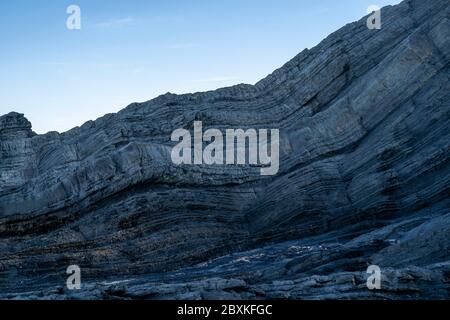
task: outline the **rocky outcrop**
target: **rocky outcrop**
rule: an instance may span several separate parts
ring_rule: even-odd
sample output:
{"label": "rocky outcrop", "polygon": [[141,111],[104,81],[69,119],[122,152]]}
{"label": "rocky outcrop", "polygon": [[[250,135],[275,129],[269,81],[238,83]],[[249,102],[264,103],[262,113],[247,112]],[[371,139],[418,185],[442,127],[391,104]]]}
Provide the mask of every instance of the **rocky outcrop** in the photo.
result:
{"label": "rocky outcrop", "polygon": [[[348,25],[331,35],[315,48],[305,51],[256,85],[239,85],[210,92],[182,95],[167,94],[145,103],[135,103],[116,114],[111,114],[64,133],[34,134],[23,115],[13,113],[0,117],[0,298],[121,298],[125,299],[308,298],[448,298],[450,290],[450,165],[449,161],[450,133],[450,2],[446,0],[421,1],[413,0],[382,9],[382,30],[368,30],[365,19]],[[261,176],[258,166],[202,165],[174,165],[171,160],[171,133],[178,128],[192,129],[195,120],[202,120],[204,128],[276,128],[280,130],[280,170],[276,176]],[[78,264],[82,270],[83,287],[79,292],[65,289],[66,267]],[[366,286],[367,265],[377,264],[382,269],[382,291],[369,291]]]}

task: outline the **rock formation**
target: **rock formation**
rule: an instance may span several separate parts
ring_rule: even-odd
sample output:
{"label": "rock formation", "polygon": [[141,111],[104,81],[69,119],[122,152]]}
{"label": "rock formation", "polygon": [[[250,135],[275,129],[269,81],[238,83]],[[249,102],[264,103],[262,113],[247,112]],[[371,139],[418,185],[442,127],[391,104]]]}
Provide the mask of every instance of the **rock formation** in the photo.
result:
{"label": "rock formation", "polygon": [[[167,94],[144,103],[135,103],[116,114],[110,114],[64,133],[34,134],[29,121],[21,114],[11,113],[0,118],[0,298],[38,299],[97,298],[149,299],[276,298],[309,299],[450,298],[450,80],[450,0],[410,0],[382,9],[382,30],[369,30],[364,19],[346,26],[331,35],[314,48],[304,51],[256,85],[239,85],[210,92],[182,95]],[[195,120],[202,120],[204,128],[280,128],[280,170],[276,176],[261,176],[256,166],[192,166],[174,165],[171,160],[171,133],[178,128],[191,129]],[[79,265],[82,270],[82,290],[70,291],[65,287],[68,265]],[[379,265],[382,272],[382,289],[371,291],[366,288],[367,266]]]}

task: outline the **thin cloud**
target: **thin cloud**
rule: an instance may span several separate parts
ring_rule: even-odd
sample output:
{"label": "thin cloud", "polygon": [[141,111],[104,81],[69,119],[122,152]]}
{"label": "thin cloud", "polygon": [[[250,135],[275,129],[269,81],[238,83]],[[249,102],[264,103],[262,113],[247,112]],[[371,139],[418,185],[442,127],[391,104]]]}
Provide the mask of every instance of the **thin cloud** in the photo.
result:
{"label": "thin cloud", "polygon": [[127,17],[111,19],[106,21],[96,23],[95,26],[98,28],[103,28],[105,29],[110,28],[114,28],[132,26],[138,25],[140,24],[140,20],[130,16]]}
{"label": "thin cloud", "polygon": [[217,77],[213,77],[204,79],[197,80],[196,82],[208,83],[219,82],[235,81],[239,79],[239,77],[233,76],[215,76]]}
{"label": "thin cloud", "polygon": [[47,66],[64,66],[67,64],[64,62],[59,62],[43,61],[45,62],[40,62],[40,65]]}
{"label": "thin cloud", "polygon": [[175,43],[177,44],[172,44],[167,47],[170,49],[177,50],[184,49],[188,49],[195,48],[199,47],[199,45],[192,43]]}

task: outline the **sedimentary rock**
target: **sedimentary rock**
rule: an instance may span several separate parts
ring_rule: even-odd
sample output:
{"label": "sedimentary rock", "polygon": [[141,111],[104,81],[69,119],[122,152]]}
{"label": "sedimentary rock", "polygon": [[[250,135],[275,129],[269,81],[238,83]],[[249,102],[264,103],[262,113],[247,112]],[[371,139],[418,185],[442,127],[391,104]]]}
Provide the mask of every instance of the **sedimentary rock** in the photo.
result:
{"label": "sedimentary rock", "polygon": [[[335,32],[314,48],[304,51],[256,85],[239,85],[210,92],[182,95],[166,94],[145,103],[135,103],[116,114],[110,114],[64,133],[35,134],[23,114],[11,113],[0,118],[0,298],[121,298],[125,299],[306,298],[448,298],[450,289],[450,165],[449,161],[450,133],[450,2],[446,0],[421,1],[411,0],[382,10],[382,30],[368,30],[365,18]],[[276,176],[261,176],[259,166],[175,165],[171,160],[171,133],[178,128],[192,129],[194,121],[202,121],[204,128],[280,129],[280,170]],[[366,268],[373,263],[383,271],[382,291],[369,291],[366,286]],[[79,291],[68,291],[65,285],[68,265],[80,265],[84,287]]]}

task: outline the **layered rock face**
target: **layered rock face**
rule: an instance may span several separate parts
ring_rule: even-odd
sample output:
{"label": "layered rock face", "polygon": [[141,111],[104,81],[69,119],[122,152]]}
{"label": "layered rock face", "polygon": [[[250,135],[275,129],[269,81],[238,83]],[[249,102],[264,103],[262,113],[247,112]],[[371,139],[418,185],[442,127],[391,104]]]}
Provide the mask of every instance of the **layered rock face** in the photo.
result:
{"label": "layered rock face", "polygon": [[[210,92],[182,95],[167,94],[145,103],[135,103],[116,114],[111,114],[64,133],[35,134],[23,114],[11,113],[0,118],[0,298],[64,298],[197,299],[226,298],[240,299],[293,298],[321,299],[334,298],[450,298],[450,293],[450,80],[450,2],[446,0],[419,1],[413,0],[382,9],[382,30],[368,30],[365,19],[348,25],[331,35],[315,48],[305,51],[256,85],[239,85]],[[204,128],[280,129],[280,170],[276,176],[261,176],[257,165],[175,165],[171,160],[171,133],[178,128],[192,129],[194,121],[202,121]],[[82,271],[82,290],[70,291],[65,287],[68,265],[79,265]],[[380,266],[382,273],[381,290],[368,291],[366,268],[372,264]]]}

